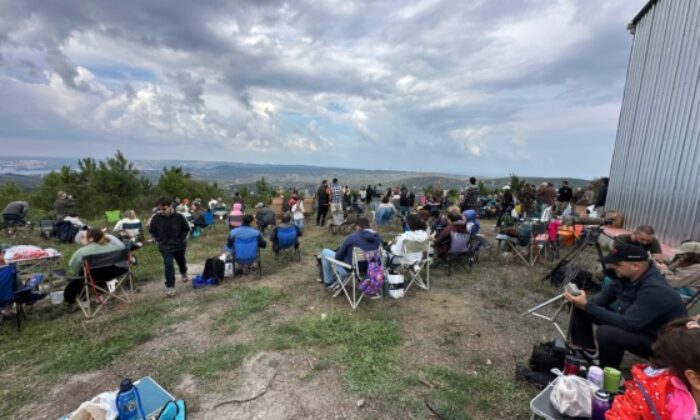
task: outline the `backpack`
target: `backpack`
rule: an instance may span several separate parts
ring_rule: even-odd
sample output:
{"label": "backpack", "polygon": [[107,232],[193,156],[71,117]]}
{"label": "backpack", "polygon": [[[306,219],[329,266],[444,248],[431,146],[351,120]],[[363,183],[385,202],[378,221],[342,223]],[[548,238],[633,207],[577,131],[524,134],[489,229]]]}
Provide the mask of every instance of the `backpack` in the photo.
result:
{"label": "backpack", "polygon": [[367,262],[367,273],[366,278],[361,282],[359,286],[362,292],[366,295],[374,296],[381,294],[384,281],[384,272],[381,261],[380,252],[376,251],[366,251],[364,252]]}
{"label": "backpack", "polygon": [[61,221],[56,224],[55,231],[55,236],[60,242],[65,243],[73,243],[79,229],[73,225],[70,221]]}
{"label": "backpack", "polygon": [[161,410],[156,418],[158,420],[186,420],[186,414],[187,410],[185,400],[171,400],[166,403]]}
{"label": "backpack", "polygon": [[204,266],[204,270],[202,276],[205,280],[214,279],[214,284],[217,284],[223,281],[224,277],[225,265],[224,261],[223,261],[217,257],[212,257],[207,259]]}
{"label": "backpack", "polygon": [[560,338],[556,340],[535,344],[528,362],[528,367],[520,366],[516,367],[516,379],[522,381],[530,383],[541,389],[545,388],[549,383],[556,379],[556,375],[551,372],[551,369],[556,368],[563,371],[565,357],[573,353]]}

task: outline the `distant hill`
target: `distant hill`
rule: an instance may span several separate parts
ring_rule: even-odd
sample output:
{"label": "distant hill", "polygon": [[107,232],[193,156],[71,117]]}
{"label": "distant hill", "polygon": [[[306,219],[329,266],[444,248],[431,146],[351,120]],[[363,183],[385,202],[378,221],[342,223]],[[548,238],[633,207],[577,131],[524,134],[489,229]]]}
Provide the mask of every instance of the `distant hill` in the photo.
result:
{"label": "distant hill", "polygon": [[[251,164],[246,163],[172,160],[133,160],[133,164],[145,176],[154,182],[157,181],[164,167],[177,166],[190,173],[197,179],[214,181],[230,190],[234,190],[243,186],[253,189],[256,181],[263,177],[273,186],[306,188],[313,189],[323,179],[338,178],[342,184],[356,188],[362,185],[405,185],[410,188],[422,189],[438,180],[445,189],[462,189],[469,177],[450,174],[430,173],[421,173],[402,171],[356,169],[295,165]],[[76,166],[79,159],[51,158],[20,158],[0,157],[0,185],[12,181],[25,188],[37,188],[41,182],[41,175],[59,168],[63,165]],[[508,183],[510,178],[480,178],[489,189],[499,188]],[[562,178],[533,178],[526,178],[530,183],[538,184],[544,181],[552,182],[558,187]],[[568,179],[573,187],[585,185],[589,181],[578,179]]]}
{"label": "distant hill", "polygon": [[0,174],[0,186],[10,182],[14,182],[22,188],[31,190],[37,188],[41,185],[42,179],[40,175],[26,175],[14,174],[10,173],[8,174]]}

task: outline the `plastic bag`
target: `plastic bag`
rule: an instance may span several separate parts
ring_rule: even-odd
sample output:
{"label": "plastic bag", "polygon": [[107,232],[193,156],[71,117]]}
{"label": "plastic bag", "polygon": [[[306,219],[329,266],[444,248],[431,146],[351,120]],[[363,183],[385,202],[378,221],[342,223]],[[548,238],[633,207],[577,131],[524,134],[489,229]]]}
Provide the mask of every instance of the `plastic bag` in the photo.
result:
{"label": "plastic bag", "polygon": [[553,407],[561,414],[572,417],[583,417],[590,418],[591,414],[591,406],[592,398],[597,388],[596,386],[584,379],[574,375],[560,375],[554,382],[552,391],[550,395],[550,401]]}

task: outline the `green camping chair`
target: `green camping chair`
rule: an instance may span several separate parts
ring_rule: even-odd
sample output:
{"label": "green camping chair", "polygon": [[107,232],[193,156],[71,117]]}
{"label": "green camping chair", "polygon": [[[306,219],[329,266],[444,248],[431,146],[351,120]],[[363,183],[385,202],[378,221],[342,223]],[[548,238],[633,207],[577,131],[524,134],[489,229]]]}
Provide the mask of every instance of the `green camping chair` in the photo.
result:
{"label": "green camping chair", "polygon": [[114,210],[110,211],[106,211],[105,214],[108,223],[115,223],[119,221],[120,219],[120,210]]}

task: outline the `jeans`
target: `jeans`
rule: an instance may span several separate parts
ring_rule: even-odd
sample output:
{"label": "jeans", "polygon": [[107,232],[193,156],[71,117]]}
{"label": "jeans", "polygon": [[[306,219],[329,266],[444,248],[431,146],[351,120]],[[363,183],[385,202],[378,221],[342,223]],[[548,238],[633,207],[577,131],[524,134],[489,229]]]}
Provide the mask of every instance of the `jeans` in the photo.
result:
{"label": "jeans", "polygon": [[302,218],[300,219],[293,219],[293,224],[298,227],[301,232],[303,233],[304,229],[304,221],[306,221]]}
{"label": "jeans", "polygon": [[329,208],[329,204],[319,204],[318,207],[317,211],[316,224],[318,226],[324,226],[325,224],[326,216],[328,212]]}
{"label": "jeans", "polygon": [[601,366],[619,368],[626,350],[643,358],[649,358],[652,354],[651,347],[654,341],[651,336],[641,333],[633,333],[611,325],[599,325],[596,331],[595,340],[593,334],[593,325],[599,323],[594,317],[580,309],[574,308],[570,321],[571,339],[572,344],[590,349],[596,348],[596,340]]}
{"label": "jeans", "polygon": [[343,267],[337,266],[333,267],[329,261],[325,257],[335,258],[336,251],[331,249],[324,249],[321,253],[321,260],[323,276],[323,281],[325,286],[329,287],[336,281],[336,277],[332,270],[334,270],[343,278],[348,274],[347,270]]}
{"label": "jeans", "polygon": [[163,257],[165,274],[165,286],[169,288],[175,287],[175,276],[173,260],[177,263],[181,275],[185,275],[187,272],[187,268],[185,256],[185,249],[177,251],[170,251],[168,252],[161,250],[161,253]]}

